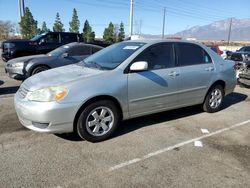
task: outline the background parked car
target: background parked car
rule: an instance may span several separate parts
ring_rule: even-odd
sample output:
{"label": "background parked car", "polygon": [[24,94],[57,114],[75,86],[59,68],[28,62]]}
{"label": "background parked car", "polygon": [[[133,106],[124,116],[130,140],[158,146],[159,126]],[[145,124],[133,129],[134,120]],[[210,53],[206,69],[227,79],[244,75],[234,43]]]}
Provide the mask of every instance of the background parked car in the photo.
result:
{"label": "background parked car", "polygon": [[73,42],[81,42],[83,41],[82,36],[81,34],[64,32],[45,32],[47,33],[40,34],[29,40],[23,39],[17,39],[4,41],[2,44],[2,60],[7,61],[14,58],[24,56],[38,54],[44,54],[49,52],[53,50],[62,45],[67,44]]}
{"label": "background parked car", "polygon": [[13,59],[7,62],[5,67],[6,71],[12,79],[23,80],[37,73],[53,68],[71,64],[76,63],[82,60],[88,56],[102,49],[104,47],[88,44],[75,42],[73,43],[67,44],[60,47],[46,54],[42,55],[25,56]]}
{"label": "background parked car", "polygon": [[220,50],[220,49],[218,45],[206,45],[220,56],[224,53]]}
{"label": "background parked car", "polygon": [[231,54],[230,60],[232,60],[236,62],[243,62],[245,58],[250,58],[250,46],[245,46],[241,48],[235,52]]}
{"label": "background parked car", "polygon": [[243,62],[239,70],[238,81],[239,84],[246,87],[250,88],[250,61],[245,61],[247,62]]}

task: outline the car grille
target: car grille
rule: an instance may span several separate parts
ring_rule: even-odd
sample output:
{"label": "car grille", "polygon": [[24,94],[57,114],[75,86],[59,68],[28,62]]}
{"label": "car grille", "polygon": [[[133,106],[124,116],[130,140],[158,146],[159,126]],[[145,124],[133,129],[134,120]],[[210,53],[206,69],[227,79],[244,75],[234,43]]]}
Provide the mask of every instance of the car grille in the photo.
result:
{"label": "car grille", "polygon": [[22,86],[22,87],[19,88],[18,93],[21,98],[25,98],[28,92],[29,92],[27,88],[26,90],[26,88]]}

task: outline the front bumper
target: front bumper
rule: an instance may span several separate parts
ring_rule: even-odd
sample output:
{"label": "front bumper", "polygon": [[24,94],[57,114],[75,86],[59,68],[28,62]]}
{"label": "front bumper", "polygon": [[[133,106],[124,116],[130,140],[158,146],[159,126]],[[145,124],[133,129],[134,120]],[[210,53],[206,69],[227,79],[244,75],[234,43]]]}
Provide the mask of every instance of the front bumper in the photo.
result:
{"label": "front bumper", "polygon": [[14,57],[11,56],[11,55],[5,52],[3,52],[1,56],[3,61],[6,62]]}
{"label": "front bumper", "polygon": [[21,96],[18,91],[15,95],[14,100],[15,107],[17,115],[21,124],[27,128],[38,132],[53,133],[66,133],[73,132],[73,122],[76,114],[79,108],[78,104],[72,103],[65,104],[61,104],[57,102],[37,102],[29,101]]}
{"label": "front bumper", "polygon": [[23,67],[14,67],[16,68],[12,67],[8,67],[6,63],[5,70],[5,72],[8,73],[10,78],[18,80],[24,80],[25,78],[25,76],[23,72]]}

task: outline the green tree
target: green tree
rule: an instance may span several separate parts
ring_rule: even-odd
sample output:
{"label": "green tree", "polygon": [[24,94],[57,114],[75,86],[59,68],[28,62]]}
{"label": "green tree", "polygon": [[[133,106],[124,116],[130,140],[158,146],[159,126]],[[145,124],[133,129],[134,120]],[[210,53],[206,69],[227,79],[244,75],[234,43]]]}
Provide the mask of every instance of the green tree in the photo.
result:
{"label": "green tree", "polygon": [[37,22],[38,21],[34,20],[33,16],[28,7],[27,8],[26,6],[24,15],[21,19],[20,24],[19,22],[20,27],[20,30],[23,37],[27,38],[31,38],[38,34]]}
{"label": "green tree", "polygon": [[72,18],[71,22],[69,22],[70,27],[69,30],[70,32],[79,33],[79,31],[80,21],[79,21],[76,9],[74,7],[73,12]]}
{"label": "green tree", "polygon": [[61,21],[59,13],[57,11],[56,18],[53,28],[53,31],[56,32],[61,32],[65,31],[63,27],[63,25]]}
{"label": "green tree", "polygon": [[49,31],[49,28],[48,30],[45,20],[42,24],[41,33],[44,33]]}
{"label": "green tree", "polygon": [[107,42],[111,42],[109,43],[115,42],[115,38],[116,38],[114,30],[114,26],[112,22],[110,22],[108,27],[106,28],[105,28],[103,36],[103,40]]}
{"label": "green tree", "polygon": [[83,31],[83,38],[84,42],[85,42],[89,43],[94,41],[95,37],[95,32],[92,31],[92,28],[89,23],[87,19],[84,24]]}
{"label": "green tree", "polygon": [[118,42],[120,42],[124,40],[125,36],[124,25],[122,21],[120,24],[120,26],[118,36]]}

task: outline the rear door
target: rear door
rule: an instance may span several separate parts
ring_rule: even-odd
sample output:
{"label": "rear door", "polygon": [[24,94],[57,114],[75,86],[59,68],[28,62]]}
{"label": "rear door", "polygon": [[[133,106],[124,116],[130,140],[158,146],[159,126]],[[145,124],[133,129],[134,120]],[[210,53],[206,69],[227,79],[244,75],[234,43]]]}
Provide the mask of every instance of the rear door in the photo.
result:
{"label": "rear door", "polygon": [[128,74],[128,94],[129,112],[131,117],[150,113],[172,108],[177,105],[177,98],[176,92],[178,89],[179,82],[177,76],[178,78],[179,71],[175,64],[175,56],[173,48],[173,43],[162,43],[150,47],[145,50],[136,58],[135,58],[133,62],[142,61],[148,62],[148,70],[141,72],[133,72]]}
{"label": "rear door", "polygon": [[179,94],[180,92],[179,99],[180,105],[183,106],[195,104],[202,103],[205,96],[207,90],[210,86],[213,79],[212,79],[215,73],[215,67],[210,57],[206,51],[201,47],[195,44],[189,43],[184,43],[180,42],[175,44],[178,62],[178,66],[180,69],[180,75],[179,77],[180,81]]}

